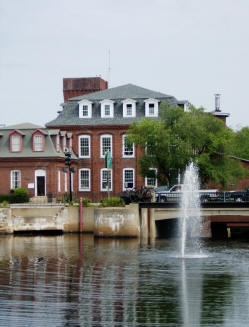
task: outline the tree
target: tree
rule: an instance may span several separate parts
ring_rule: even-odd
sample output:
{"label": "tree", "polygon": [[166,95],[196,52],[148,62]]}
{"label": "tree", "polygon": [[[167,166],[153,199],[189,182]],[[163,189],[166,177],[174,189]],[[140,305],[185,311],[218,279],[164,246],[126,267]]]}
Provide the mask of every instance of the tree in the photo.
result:
{"label": "tree", "polygon": [[150,176],[154,171],[149,169],[153,167],[157,168],[157,177],[160,184],[170,184],[175,183],[175,178],[178,173],[182,174],[185,170],[187,164],[191,161],[195,162],[198,166],[201,183],[204,185],[210,180],[225,186],[232,179],[237,178],[243,175],[243,169],[240,162],[231,159],[231,144],[235,133],[229,128],[224,128],[223,122],[215,117],[210,113],[206,113],[203,108],[197,109],[191,106],[187,112],[178,107],[172,107],[163,103],[160,108],[160,120],[155,120],[147,118],[137,123],[133,123],[128,130],[128,141],[133,142],[143,150],[143,154],[139,161],[140,173],[144,176]]}
{"label": "tree", "polygon": [[233,138],[232,151],[233,155],[238,157],[241,158],[249,160],[249,127],[245,127],[240,130],[236,132],[235,133],[234,140]]}

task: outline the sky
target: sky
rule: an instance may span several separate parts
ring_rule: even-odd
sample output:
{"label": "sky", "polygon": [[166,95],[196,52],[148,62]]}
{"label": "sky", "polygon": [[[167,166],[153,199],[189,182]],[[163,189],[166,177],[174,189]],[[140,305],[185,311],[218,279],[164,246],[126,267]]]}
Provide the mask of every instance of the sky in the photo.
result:
{"label": "sky", "polygon": [[174,96],[179,100],[187,100],[197,108],[202,107],[207,111],[213,111],[215,107],[214,94],[220,93],[221,112],[228,113],[227,125],[236,131],[249,125],[248,103],[246,99],[249,89],[249,0],[90,0],[0,0],[0,39],[1,43],[0,60],[0,124],[11,125],[26,122],[43,125],[56,118],[63,102],[63,78],[76,77],[91,77],[100,76],[109,82],[109,88],[129,83]]}

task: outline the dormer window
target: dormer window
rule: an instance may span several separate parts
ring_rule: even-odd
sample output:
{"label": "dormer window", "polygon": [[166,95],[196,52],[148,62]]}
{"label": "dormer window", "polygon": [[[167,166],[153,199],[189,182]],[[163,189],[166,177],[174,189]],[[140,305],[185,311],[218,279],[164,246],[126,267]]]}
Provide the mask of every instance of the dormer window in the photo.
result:
{"label": "dormer window", "polygon": [[146,100],[145,101],[145,117],[158,117],[158,106],[159,100],[153,99],[148,99]]}
{"label": "dormer window", "polygon": [[112,100],[106,99],[100,102],[101,106],[101,118],[112,118],[114,115],[114,102]]}
{"label": "dormer window", "polygon": [[44,133],[43,133],[39,130],[38,130],[34,132],[32,137],[33,141],[33,151],[36,152],[40,152],[44,151],[45,145],[45,138]]}
{"label": "dormer window", "polygon": [[91,118],[92,116],[92,102],[88,100],[85,99],[79,102],[79,118]]}
{"label": "dormer window", "polygon": [[123,117],[135,117],[136,115],[136,101],[132,99],[125,99],[123,102]]}
{"label": "dormer window", "polygon": [[23,135],[20,131],[14,130],[10,135],[10,151],[13,152],[21,152],[22,150],[22,139]]}

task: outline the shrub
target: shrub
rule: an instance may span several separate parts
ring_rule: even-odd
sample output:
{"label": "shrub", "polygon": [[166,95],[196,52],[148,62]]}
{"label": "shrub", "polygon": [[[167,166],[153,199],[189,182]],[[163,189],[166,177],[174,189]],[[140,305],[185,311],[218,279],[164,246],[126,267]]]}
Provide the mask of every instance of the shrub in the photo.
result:
{"label": "shrub", "polygon": [[112,197],[108,198],[101,200],[100,205],[102,207],[124,207],[125,205],[125,204],[124,200],[119,197]]}
{"label": "shrub", "polygon": [[2,207],[7,207],[9,204],[9,202],[5,200],[1,202],[0,205]]}
{"label": "shrub", "polygon": [[16,203],[29,202],[29,199],[28,192],[25,188],[21,187],[17,188],[15,188],[13,193],[10,194],[13,196],[13,200],[15,200],[11,203]]}

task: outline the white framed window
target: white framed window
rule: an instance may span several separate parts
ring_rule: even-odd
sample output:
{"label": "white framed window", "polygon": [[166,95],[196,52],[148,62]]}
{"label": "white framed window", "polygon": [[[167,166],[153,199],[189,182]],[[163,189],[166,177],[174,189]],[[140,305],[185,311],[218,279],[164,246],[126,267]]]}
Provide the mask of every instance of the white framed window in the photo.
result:
{"label": "white framed window", "polygon": [[[107,169],[103,168],[102,170],[101,168],[101,191],[112,191],[112,169]],[[109,188],[108,186],[109,184]]]}
{"label": "white framed window", "polygon": [[58,192],[61,192],[61,172],[62,171],[58,170],[57,175],[57,186]]}
{"label": "white framed window", "polygon": [[158,112],[159,104],[158,106],[159,100],[153,99],[147,99],[143,102],[145,102],[145,116],[148,117],[158,117]]}
{"label": "white framed window", "polygon": [[68,190],[68,173],[66,172],[64,172],[64,191],[67,192]]}
{"label": "white framed window", "polygon": [[101,146],[100,153],[102,158],[104,158],[106,153],[109,151],[111,155],[112,158],[112,135],[106,134],[105,135],[101,135],[101,139],[100,146]]}
{"label": "white framed window", "polygon": [[86,168],[83,168],[79,170],[79,191],[90,191],[91,189],[90,179],[91,173],[90,169]]}
{"label": "white framed window", "polygon": [[149,169],[152,173],[152,175],[150,176],[145,177],[145,185],[150,186],[158,187],[157,186],[157,177],[156,179],[157,173],[157,169],[155,168],[151,168]]}
{"label": "white framed window", "polygon": [[135,186],[135,172],[133,168],[127,168],[123,169],[123,190],[129,189],[133,189]]}
{"label": "white framed window", "polygon": [[91,155],[90,150],[90,142],[91,140],[89,135],[80,135],[78,139],[78,149],[79,157],[82,158],[90,158]]}
{"label": "white framed window", "polygon": [[37,152],[44,151],[44,135],[39,134],[35,134],[34,136],[33,134],[33,151]]}
{"label": "white framed window", "polygon": [[79,118],[91,118],[92,116],[92,102],[86,99],[84,99],[79,102]]}
{"label": "white framed window", "polygon": [[101,108],[101,118],[113,118],[114,114],[114,102],[112,100],[106,99],[101,101],[100,100]]}
{"label": "white framed window", "polygon": [[125,135],[123,135],[122,138],[122,156],[125,158],[129,158],[134,157],[134,143],[131,144],[133,145],[127,144],[129,143],[125,140],[127,140],[127,136]]}
{"label": "white framed window", "polygon": [[18,134],[13,134],[15,135],[11,135],[10,144],[10,148],[11,152],[20,152],[22,149],[22,136]]}
{"label": "white framed window", "polygon": [[19,170],[12,170],[11,173],[10,179],[11,183],[10,188],[13,189],[20,187],[21,187],[21,171]]}
{"label": "white framed window", "polygon": [[122,101],[123,105],[123,117],[135,117],[136,115],[136,101],[132,99],[126,99]]}

